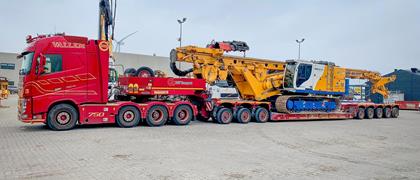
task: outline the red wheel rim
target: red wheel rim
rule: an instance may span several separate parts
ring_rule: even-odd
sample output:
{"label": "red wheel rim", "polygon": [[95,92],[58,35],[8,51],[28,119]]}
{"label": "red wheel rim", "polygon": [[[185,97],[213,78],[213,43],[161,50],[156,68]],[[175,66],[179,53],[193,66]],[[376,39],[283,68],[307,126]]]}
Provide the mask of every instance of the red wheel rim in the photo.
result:
{"label": "red wheel rim", "polygon": [[241,116],[241,120],[243,121],[247,121],[248,120],[250,116],[249,112],[246,111],[242,113]]}
{"label": "red wheel rim", "polygon": [[133,121],[135,116],[133,112],[131,111],[126,111],[126,113],[125,111],[123,115],[124,121],[130,122]]}
{"label": "red wheel rim", "polygon": [[185,109],[181,109],[183,110],[180,110],[177,114],[178,119],[182,121],[184,121],[188,119],[189,118],[189,114],[187,110]]}
{"label": "red wheel rim", "polygon": [[259,117],[261,121],[265,121],[267,117],[267,113],[264,111],[262,111],[259,115]]}
{"label": "red wheel rim", "polygon": [[228,111],[224,111],[221,116],[222,121],[225,122],[229,121],[230,117],[231,119],[231,115]]}
{"label": "red wheel rim", "polygon": [[163,119],[163,112],[160,110],[154,110],[152,113],[152,117],[153,121],[159,122],[160,121]]}
{"label": "red wheel rim", "polygon": [[151,77],[151,76],[150,72],[149,72],[145,70],[144,71],[140,71],[138,75],[138,77],[145,77],[143,78]]}
{"label": "red wheel rim", "polygon": [[71,118],[71,115],[67,112],[61,112],[57,114],[56,119],[56,120],[59,124],[64,125],[70,122]]}

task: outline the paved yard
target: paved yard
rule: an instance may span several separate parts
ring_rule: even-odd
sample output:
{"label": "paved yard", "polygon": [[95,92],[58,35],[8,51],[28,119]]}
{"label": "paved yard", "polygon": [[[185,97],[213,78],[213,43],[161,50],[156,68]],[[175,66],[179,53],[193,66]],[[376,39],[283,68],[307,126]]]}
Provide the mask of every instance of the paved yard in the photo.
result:
{"label": "paved yard", "polygon": [[51,131],[41,124],[35,125],[24,124],[16,120],[16,97],[12,97],[2,103],[10,108],[0,108],[0,179],[140,179],[420,179],[420,112],[402,111],[399,119],[347,120],[324,121],[283,122],[259,124],[255,123],[221,125],[196,121],[186,127],[168,126],[157,128],[141,126],[129,129],[124,129],[113,126],[82,126],[70,131],[60,132]]}

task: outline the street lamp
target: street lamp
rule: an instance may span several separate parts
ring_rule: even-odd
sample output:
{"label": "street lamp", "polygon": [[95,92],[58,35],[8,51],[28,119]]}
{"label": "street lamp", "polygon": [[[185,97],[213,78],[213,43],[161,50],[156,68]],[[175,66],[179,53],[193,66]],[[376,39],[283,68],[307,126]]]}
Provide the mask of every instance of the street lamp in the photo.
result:
{"label": "street lamp", "polygon": [[300,41],[298,40],[295,41],[298,43],[298,48],[299,46],[298,51],[298,60],[300,60],[301,45],[301,43],[303,43],[305,39],[303,37]]}
{"label": "street lamp", "polygon": [[182,44],[182,24],[186,22],[187,19],[185,17],[181,20],[179,19],[177,20],[180,25],[180,34],[178,39],[180,48]]}
{"label": "street lamp", "polygon": [[[178,19],[177,21],[180,25],[180,32],[178,40],[179,42],[179,47],[183,46],[182,45],[182,27],[183,23],[185,23],[187,19],[188,18],[183,17],[185,18],[182,18],[182,20]],[[178,63],[178,68],[181,69],[181,62]]]}

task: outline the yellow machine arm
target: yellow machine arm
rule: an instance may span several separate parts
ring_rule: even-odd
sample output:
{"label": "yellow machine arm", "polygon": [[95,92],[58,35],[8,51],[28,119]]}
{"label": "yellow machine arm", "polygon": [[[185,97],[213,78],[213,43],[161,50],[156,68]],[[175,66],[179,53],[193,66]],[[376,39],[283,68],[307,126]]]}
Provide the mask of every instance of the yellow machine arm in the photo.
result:
{"label": "yellow machine arm", "polygon": [[[183,76],[192,71],[195,77],[205,79],[209,84],[213,84],[219,80],[235,81],[234,82],[243,99],[262,100],[280,94],[279,88],[282,86],[285,64],[284,62],[262,59],[249,58],[234,56],[228,56],[224,55],[224,51],[220,49],[206,48],[202,48],[194,46],[179,47],[171,51],[171,67],[175,74]],[[176,61],[192,63],[194,68],[187,71],[181,71],[176,68],[175,63]]]}
{"label": "yellow machine arm", "polygon": [[377,93],[381,94],[385,99],[389,96],[389,92],[385,85],[389,83],[394,81],[397,77],[395,75],[387,77],[381,76],[381,74],[380,73],[371,71],[354,69],[345,69],[346,71],[346,78],[357,79],[364,79],[368,80],[372,83],[371,92],[373,93]]}
{"label": "yellow machine arm", "polygon": [[113,50],[112,52],[113,47],[112,42],[114,38],[115,15],[116,13],[116,0],[100,0],[99,5],[99,33],[98,31],[99,36],[99,40],[104,40],[108,41],[108,42],[110,57],[113,57]]}

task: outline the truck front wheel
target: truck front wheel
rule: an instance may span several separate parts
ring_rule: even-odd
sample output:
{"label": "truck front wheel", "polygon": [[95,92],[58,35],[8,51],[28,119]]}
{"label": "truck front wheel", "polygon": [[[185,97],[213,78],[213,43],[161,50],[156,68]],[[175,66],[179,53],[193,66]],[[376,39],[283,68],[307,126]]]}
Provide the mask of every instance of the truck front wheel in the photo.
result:
{"label": "truck front wheel", "polygon": [[119,126],[124,128],[128,128],[133,127],[138,125],[140,121],[140,114],[139,110],[135,107],[131,106],[124,106],[118,111],[118,115],[116,121]]}
{"label": "truck front wheel", "polygon": [[47,120],[47,124],[50,129],[59,131],[72,129],[76,126],[78,118],[78,113],[76,109],[72,106],[68,104],[58,104],[54,106],[49,110]]}

